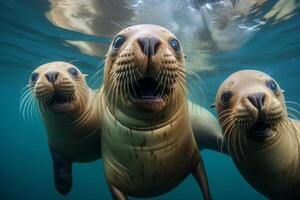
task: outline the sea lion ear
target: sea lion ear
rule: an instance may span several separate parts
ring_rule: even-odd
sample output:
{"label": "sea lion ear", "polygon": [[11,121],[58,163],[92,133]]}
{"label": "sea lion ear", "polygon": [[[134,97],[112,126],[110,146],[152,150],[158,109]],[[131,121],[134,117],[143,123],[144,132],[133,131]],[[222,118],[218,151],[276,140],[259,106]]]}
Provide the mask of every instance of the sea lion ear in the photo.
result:
{"label": "sea lion ear", "polygon": [[214,102],[210,107],[211,109],[216,107]]}

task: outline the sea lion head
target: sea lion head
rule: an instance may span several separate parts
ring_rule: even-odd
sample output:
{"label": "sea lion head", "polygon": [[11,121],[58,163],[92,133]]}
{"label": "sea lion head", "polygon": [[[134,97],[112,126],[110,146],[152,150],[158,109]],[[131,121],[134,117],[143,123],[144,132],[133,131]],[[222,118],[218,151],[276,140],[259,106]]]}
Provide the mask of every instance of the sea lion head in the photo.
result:
{"label": "sea lion head", "polygon": [[104,93],[108,100],[110,109],[116,107],[120,110],[126,110],[127,114],[135,115],[139,113],[152,115],[156,113],[166,112],[168,110],[174,110],[177,105],[175,102],[182,96],[185,96],[185,84],[184,61],[184,57],[182,49],[176,37],[171,32],[160,26],[147,24],[137,25],[126,28],[116,35],[110,47],[106,56],[104,71]]}
{"label": "sea lion head", "polygon": [[29,86],[40,107],[42,112],[64,113],[71,112],[77,109],[81,106],[83,106],[82,102],[86,102],[88,92],[88,88],[85,79],[85,75],[81,73],[81,71],[73,65],[65,62],[52,62],[43,65],[34,70],[31,75],[29,82]]}
{"label": "sea lion head", "polygon": [[218,114],[219,121],[223,130],[224,138],[230,143],[235,143],[232,141],[239,141],[246,137],[249,139],[259,141],[264,141],[274,136],[276,126],[287,119],[287,112],[283,95],[283,91],[275,80],[263,72],[252,70],[243,70],[235,73],[228,77],[220,86],[217,93],[215,103]]}

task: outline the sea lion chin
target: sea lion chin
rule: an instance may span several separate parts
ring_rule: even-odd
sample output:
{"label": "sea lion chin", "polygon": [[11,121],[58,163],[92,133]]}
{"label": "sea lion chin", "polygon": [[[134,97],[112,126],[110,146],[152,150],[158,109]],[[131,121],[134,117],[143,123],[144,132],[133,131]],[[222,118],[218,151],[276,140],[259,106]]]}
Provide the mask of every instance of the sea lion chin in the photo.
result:
{"label": "sea lion chin", "polygon": [[217,93],[215,103],[224,138],[224,146],[227,146],[228,151],[241,174],[247,181],[253,187],[267,197],[271,199],[300,199],[300,194],[298,189],[300,186],[300,165],[299,161],[300,137],[300,122],[296,120],[289,118],[284,98],[283,91],[275,80],[263,72],[252,70],[243,70],[235,73],[228,77],[220,86]]}

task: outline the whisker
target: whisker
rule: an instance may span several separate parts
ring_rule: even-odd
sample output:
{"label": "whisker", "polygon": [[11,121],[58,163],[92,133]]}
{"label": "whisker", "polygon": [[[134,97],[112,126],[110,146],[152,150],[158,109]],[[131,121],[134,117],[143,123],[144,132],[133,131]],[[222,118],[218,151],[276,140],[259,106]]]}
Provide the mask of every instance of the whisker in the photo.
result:
{"label": "whisker", "polygon": [[285,101],[285,103],[289,104],[293,104],[299,106],[300,108],[300,104],[294,101]]}
{"label": "whisker", "polygon": [[228,154],[232,156],[233,155],[229,144],[231,143],[231,133],[233,126],[234,128],[235,121],[233,120],[225,130],[224,133],[224,138],[226,142],[228,152],[230,153]]}
{"label": "whisker", "polygon": [[289,113],[288,112],[288,116],[293,119],[295,119],[299,121],[298,117],[293,114]]}
{"label": "whisker", "polygon": [[[186,69],[185,72],[187,75],[188,73],[188,79],[190,78],[192,82],[192,84],[195,84],[195,87],[192,88],[197,88],[199,90],[201,98],[202,98],[204,103],[206,102],[206,99],[204,91],[202,87],[202,85],[204,85],[205,84],[201,77],[195,72],[190,69]],[[193,96],[198,96],[198,93],[197,95],[193,95],[192,91],[191,94]]]}
{"label": "whisker", "polygon": [[298,115],[300,115],[300,112],[296,109],[291,107],[287,107],[288,110],[293,112],[297,114]]}
{"label": "whisker", "polygon": [[245,127],[241,128],[243,129],[238,133],[238,142],[240,151],[242,158],[245,158],[246,157],[245,153],[243,149],[242,141],[245,141],[241,139],[242,135],[245,135]]}

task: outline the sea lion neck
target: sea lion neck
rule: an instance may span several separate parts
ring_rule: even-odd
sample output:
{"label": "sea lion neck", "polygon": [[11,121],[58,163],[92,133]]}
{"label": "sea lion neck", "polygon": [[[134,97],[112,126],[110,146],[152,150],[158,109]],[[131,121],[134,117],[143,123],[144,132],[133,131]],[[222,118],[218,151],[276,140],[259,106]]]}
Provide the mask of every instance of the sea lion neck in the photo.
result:
{"label": "sea lion neck", "polygon": [[147,114],[140,112],[139,113],[133,112],[128,112],[128,110],[125,112],[120,109],[116,108],[113,110],[107,106],[106,107],[106,111],[117,121],[127,127],[132,129],[141,130],[151,130],[163,127],[170,124],[176,120],[180,117],[180,113],[187,110],[187,103],[182,103],[178,108],[177,110],[171,109],[167,109],[160,112],[155,113]]}
{"label": "sea lion neck", "polygon": [[45,123],[49,122],[54,123],[61,124],[70,123],[74,122],[81,117],[85,109],[80,109],[78,108],[70,112],[62,113],[55,113],[50,111],[46,111],[42,112],[42,115],[46,122]]}
{"label": "sea lion neck", "polygon": [[243,148],[247,148],[245,149],[248,153],[248,155],[260,153],[272,148],[280,143],[288,137],[287,135],[284,135],[284,133],[278,130],[283,128],[281,124],[279,122],[278,124],[272,127],[267,129],[265,134],[262,135],[265,135],[260,137],[258,136],[253,136],[246,133],[245,138],[247,141],[247,145]]}

